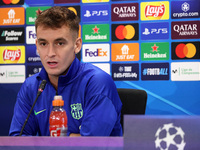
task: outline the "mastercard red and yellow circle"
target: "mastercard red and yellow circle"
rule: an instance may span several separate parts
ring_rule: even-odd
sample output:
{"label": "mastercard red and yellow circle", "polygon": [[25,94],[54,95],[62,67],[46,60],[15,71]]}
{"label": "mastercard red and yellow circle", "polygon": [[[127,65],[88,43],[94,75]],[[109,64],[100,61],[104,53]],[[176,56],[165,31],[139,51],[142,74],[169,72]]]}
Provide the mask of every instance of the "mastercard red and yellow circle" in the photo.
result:
{"label": "mastercard red and yellow circle", "polygon": [[196,53],[196,48],[192,43],[184,44],[182,43],[178,45],[175,50],[176,55],[180,58],[186,58],[184,57],[190,58],[194,57],[194,56]]}
{"label": "mastercard red and yellow circle", "polygon": [[4,0],[2,1],[6,4],[16,4],[21,0]]}
{"label": "mastercard red and yellow circle", "polygon": [[116,37],[121,40],[124,39],[128,39],[129,40],[133,38],[135,34],[135,30],[133,26],[129,25],[123,26],[125,25],[120,25],[116,28],[115,33]]}

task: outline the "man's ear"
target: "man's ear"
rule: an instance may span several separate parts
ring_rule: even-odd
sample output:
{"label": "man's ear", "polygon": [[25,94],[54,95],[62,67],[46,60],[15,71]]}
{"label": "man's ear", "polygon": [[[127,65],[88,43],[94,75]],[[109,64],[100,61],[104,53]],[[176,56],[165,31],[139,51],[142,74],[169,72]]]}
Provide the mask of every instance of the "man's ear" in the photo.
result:
{"label": "man's ear", "polygon": [[79,37],[76,39],[75,48],[75,54],[79,53],[81,49],[82,45],[82,41],[81,37]]}

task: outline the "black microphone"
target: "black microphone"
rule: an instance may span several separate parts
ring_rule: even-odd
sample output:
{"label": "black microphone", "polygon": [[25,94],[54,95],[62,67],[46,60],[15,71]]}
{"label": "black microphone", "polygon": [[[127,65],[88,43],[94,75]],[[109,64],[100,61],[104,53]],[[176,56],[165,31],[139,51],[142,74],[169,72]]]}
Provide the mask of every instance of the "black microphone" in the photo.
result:
{"label": "black microphone", "polygon": [[41,96],[40,95],[43,91],[46,85],[47,81],[45,80],[43,80],[40,85],[38,89],[38,90],[37,96]]}
{"label": "black microphone", "polygon": [[40,85],[38,89],[38,91],[37,96],[34,102],[28,115],[22,127],[21,131],[19,135],[20,137],[22,134],[24,129],[27,122],[34,107],[38,98],[43,91],[46,85],[47,81],[45,80],[43,80]]}

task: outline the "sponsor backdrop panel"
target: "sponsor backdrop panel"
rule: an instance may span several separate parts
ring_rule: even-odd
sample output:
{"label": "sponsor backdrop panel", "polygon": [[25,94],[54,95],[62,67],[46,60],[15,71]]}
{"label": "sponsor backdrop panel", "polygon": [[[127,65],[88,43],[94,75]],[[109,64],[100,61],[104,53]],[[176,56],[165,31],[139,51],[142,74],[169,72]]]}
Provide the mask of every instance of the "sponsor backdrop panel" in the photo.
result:
{"label": "sponsor backdrop panel", "polygon": [[36,17],[35,13],[37,9],[44,10],[52,6],[64,6],[75,12],[81,18],[79,35],[83,40],[82,50],[77,56],[82,62],[91,63],[110,74],[118,88],[129,88],[146,90],[148,97],[146,111],[147,115],[161,114],[162,115],[200,115],[200,102],[199,98],[200,78],[200,0],[153,0],[155,1],[147,0],[47,0],[0,0],[0,90],[1,99],[0,102],[0,113],[5,115],[0,116],[1,123],[0,136],[7,136],[9,129],[17,94],[21,86],[25,79],[40,71],[42,67],[40,59],[36,49],[35,43],[36,35],[34,24]]}

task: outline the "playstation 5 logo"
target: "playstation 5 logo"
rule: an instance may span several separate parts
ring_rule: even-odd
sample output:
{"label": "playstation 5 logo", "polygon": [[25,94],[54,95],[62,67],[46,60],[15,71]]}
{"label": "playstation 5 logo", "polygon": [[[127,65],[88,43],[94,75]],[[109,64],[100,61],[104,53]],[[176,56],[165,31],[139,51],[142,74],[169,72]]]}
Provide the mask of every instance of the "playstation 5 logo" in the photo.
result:
{"label": "playstation 5 logo", "polygon": [[141,34],[145,35],[149,35],[150,33],[148,28],[145,28],[145,31]]}
{"label": "playstation 5 logo", "polygon": [[144,40],[162,39],[168,39],[169,37],[169,24],[168,22],[165,22],[161,23],[142,23],[141,26],[141,39]]}
{"label": "playstation 5 logo", "polygon": [[105,4],[107,5],[95,5],[83,6],[82,9],[81,17],[83,18],[83,22],[88,22],[93,21],[91,22],[98,21],[109,21],[109,5]]}
{"label": "playstation 5 logo", "polygon": [[108,11],[107,10],[93,11],[90,12],[89,10],[86,10],[86,14],[85,12],[84,17],[98,16],[107,16],[108,15]]}
{"label": "playstation 5 logo", "polygon": [[162,33],[163,34],[167,34],[168,32],[167,28],[160,28],[156,29],[156,28],[151,29],[151,31],[150,33],[148,28],[145,28],[145,30],[142,34],[146,35],[153,34],[158,34]]}
{"label": "playstation 5 logo", "polygon": [[90,11],[88,10],[86,10],[86,14],[85,12],[84,17],[90,17],[91,15]]}

